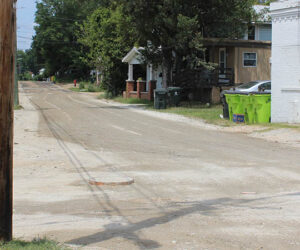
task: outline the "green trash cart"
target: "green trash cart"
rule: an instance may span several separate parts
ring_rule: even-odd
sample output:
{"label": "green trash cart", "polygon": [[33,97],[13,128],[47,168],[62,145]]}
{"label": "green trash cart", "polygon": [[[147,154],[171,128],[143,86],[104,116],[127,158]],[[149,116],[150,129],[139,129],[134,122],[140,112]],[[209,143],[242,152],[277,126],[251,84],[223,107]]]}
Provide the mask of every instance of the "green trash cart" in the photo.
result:
{"label": "green trash cart", "polygon": [[269,123],[271,120],[271,93],[256,92],[248,93],[244,93],[233,91],[228,91],[225,95],[228,104],[229,110],[229,116],[231,121],[240,122],[244,122],[249,124],[258,123]]}
{"label": "green trash cart", "polygon": [[252,100],[250,95],[246,94],[245,95],[241,95],[241,100],[244,112],[244,119],[245,123],[249,124],[253,124],[254,122],[254,110]]}
{"label": "green trash cart", "polygon": [[168,87],[167,92],[168,90],[168,95],[169,99],[168,102],[169,106],[178,106],[181,100],[181,95],[182,89],[179,87]]}
{"label": "green trash cart", "polygon": [[233,93],[228,92],[228,93],[225,94],[226,98],[226,102],[228,103],[229,115],[230,120],[232,121],[234,120],[234,116],[239,115],[244,115],[244,111],[243,104],[241,101],[241,96],[240,94],[235,92]]}
{"label": "green trash cart", "polygon": [[157,109],[165,109],[167,108],[168,92],[166,89],[156,89],[154,92],[154,108]]}
{"label": "green trash cart", "polygon": [[271,121],[271,94],[266,94],[258,93],[260,94],[255,94],[251,95],[251,102],[253,103],[254,113],[254,122],[257,123],[270,123]]}

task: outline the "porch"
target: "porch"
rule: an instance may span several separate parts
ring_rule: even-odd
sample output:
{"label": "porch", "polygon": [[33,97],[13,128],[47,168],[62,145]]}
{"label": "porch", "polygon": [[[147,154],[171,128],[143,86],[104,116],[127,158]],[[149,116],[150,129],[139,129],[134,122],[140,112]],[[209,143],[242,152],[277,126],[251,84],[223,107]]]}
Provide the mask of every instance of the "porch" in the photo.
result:
{"label": "porch", "polygon": [[[154,98],[154,91],[156,88],[156,81],[154,80],[150,80],[147,85],[147,83],[146,81],[140,80],[135,81],[133,80],[127,80],[126,83],[126,91],[123,92],[123,97],[126,98],[134,98],[147,100],[152,101]],[[148,86],[148,91],[147,89]]]}
{"label": "porch", "polygon": [[[247,82],[261,80],[269,80],[271,76],[271,66],[270,62],[271,54],[271,42],[267,41],[238,40],[223,39],[204,39],[203,43],[207,50],[207,61],[219,65],[219,78],[217,81],[218,85],[222,86],[229,85],[236,85]],[[225,75],[221,74],[225,71]]]}
{"label": "porch", "polygon": [[123,92],[123,98],[135,98],[148,100],[150,101],[154,99],[154,89],[162,87],[162,70],[160,66],[154,68],[152,64],[147,64],[143,61],[142,56],[140,51],[144,49],[143,47],[138,48],[134,47],[123,59],[121,62],[128,63],[128,80],[126,80],[126,91]]}
{"label": "porch", "polygon": [[179,85],[183,87],[189,87],[193,86],[201,88],[202,87],[212,87],[233,86],[234,84],[234,68],[222,68],[218,67],[213,70],[204,69],[200,70],[186,70],[176,74],[175,80],[175,84]]}

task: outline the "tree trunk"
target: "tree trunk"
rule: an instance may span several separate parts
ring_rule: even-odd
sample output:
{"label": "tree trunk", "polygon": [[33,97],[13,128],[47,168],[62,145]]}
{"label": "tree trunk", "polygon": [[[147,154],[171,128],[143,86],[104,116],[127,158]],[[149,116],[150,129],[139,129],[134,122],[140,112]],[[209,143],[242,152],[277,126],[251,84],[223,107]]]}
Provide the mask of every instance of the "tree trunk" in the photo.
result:
{"label": "tree trunk", "polygon": [[167,50],[163,50],[163,63],[162,67],[163,75],[163,80],[162,82],[163,88],[167,88],[170,84],[171,83],[172,59],[172,51],[165,49]]}
{"label": "tree trunk", "polygon": [[13,96],[14,90],[15,51],[16,17],[15,0],[0,0],[0,240],[9,241],[12,239],[12,177],[13,155],[13,108],[14,100]]}
{"label": "tree trunk", "polygon": [[98,72],[99,72],[97,68],[96,73],[96,85],[99,86],[100,86],[99,77]]}

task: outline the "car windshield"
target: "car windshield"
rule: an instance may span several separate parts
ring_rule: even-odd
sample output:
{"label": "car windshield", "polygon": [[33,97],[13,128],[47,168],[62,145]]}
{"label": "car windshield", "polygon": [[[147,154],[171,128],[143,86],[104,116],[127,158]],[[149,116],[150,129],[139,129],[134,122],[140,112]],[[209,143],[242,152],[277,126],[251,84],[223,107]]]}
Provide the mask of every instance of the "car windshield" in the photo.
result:
{"label": "car windshield", "polygon": [[245,83],[237,87],[240,89],[247,89],[252,87],[258,84],[260,82],[256,81],[252,81],[252,82]]}

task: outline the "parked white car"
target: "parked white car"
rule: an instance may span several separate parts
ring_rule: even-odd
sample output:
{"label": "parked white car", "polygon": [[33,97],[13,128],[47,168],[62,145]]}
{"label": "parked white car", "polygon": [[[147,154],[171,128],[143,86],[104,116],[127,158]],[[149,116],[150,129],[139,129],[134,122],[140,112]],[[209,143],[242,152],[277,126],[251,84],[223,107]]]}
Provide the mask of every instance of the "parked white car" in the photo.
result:
{"label": "parked white car", "polygon": [[[271,81],[269,80],[265,81],[253,81],[246,83],[240,85],[235,88],[236,91],[245,92],[259,92],[263,91],[269,93],[271,93]],[[233,88],[232,90],[234,90]]]}

